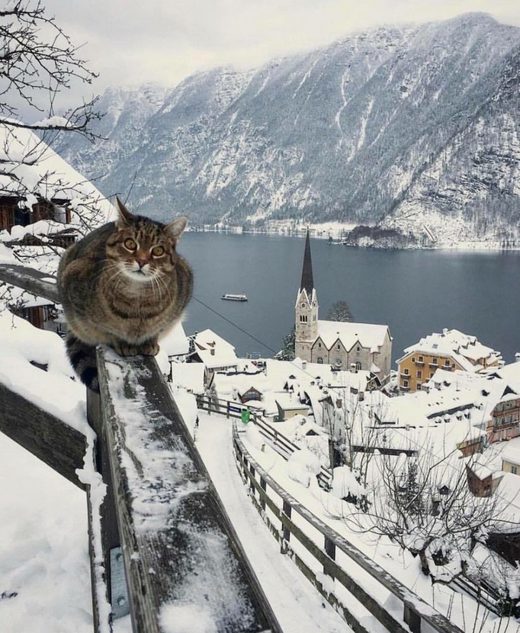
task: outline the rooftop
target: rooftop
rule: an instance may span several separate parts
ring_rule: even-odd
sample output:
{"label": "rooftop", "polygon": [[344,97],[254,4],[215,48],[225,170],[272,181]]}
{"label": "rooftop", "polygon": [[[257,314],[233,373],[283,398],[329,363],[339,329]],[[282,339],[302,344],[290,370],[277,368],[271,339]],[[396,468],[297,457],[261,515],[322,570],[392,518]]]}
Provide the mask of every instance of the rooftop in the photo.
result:
{"label": "rooftop", "polygon": [[339,339],[348,352],[358,341],[362,347],[369,348],[371,352],[377,352],[380,347],[383,346],[387,335],[389,336],[389,329],[387,325],[347,322],[318,320],[318,333],[328,349]]}
{"label": "rooftop", "polygon": [[434,356],[449,356],[458,362],[461,367],[467,371],[479,371],[485,367],[477,361],[485,359],[487,365],[493,364],[498,365],[503,363],[501,353],[479,342],[475,336],[468,335],[455,329],[445,329],[440,333],[433,333],[419,340],[420,341],[404,350],[405,356],[415,352],[420,352]]}

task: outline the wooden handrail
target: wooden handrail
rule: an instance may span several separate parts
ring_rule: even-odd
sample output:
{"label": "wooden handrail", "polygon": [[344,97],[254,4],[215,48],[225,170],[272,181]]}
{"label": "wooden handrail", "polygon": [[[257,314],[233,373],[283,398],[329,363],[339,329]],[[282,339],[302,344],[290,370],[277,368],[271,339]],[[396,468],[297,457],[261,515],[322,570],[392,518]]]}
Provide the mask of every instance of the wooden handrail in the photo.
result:
{"label": "wooden handrail", "polygon": [[190,439],[189,434],[167,384],[153,358],[122,359],[110,349],[98,349],[98,366],[104,430],[114,487],[115,506],[129,588],[130,608],[135,633],[160,633],[160,618],[171,608],[173,618],[177,607],[212,619],[215,631],[245,633],[267,630],[279,631],[279,627],[253,571],[250,567],[204,466]]}
{"label": "wooden handrail", "polygon": [[55,278],[32,268],[23,266],[0,264],[0,280],[11,285],[19,287],[36,296],[42,297],[47,299],[54,303],[59,303],[59,295]]}

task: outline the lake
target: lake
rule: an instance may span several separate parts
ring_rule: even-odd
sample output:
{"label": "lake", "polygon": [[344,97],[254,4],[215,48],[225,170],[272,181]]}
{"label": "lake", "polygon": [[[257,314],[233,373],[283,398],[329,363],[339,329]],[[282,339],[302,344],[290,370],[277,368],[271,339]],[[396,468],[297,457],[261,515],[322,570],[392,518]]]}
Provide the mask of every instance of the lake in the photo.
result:
{"label": "lake", "polygon": [[[520,351],[520,252],[391,251],[349,248],[339,245],[330,245],[326,240],[312,239],[311,243],[314,277],[320,308],[319,317],[324,320],[330,307],[336,300],[347,300],[356,321],[388,324],[393,338],[393,359],[399,358],[405,348],[429,333],[447,328],[455,328],[478,337],[481,342],[501,351],[507,363],[513,360],[515,352]],[[195,275],[194,295],[185,319],[185,330],[189,334],[209,327],[234,345],[238,354],[257,353],[268,357],[280,349],[282,339],[294,324],[294,306],[300,282],[305,240],[295,237],[209,233],[185,233],[178,248],[192,265]],[[220,300],[223,293],[246,293],[249,299],[246,304]]]}

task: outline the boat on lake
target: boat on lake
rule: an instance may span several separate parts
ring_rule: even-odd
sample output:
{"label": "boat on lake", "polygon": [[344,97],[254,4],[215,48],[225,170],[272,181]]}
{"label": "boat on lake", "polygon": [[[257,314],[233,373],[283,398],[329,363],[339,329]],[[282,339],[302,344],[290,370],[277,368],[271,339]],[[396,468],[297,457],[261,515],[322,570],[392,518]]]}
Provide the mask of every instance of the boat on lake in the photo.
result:
{"label": "boat on lake", "polygon": [[244,302],[249,300],[245,294],[235,294],[227,293],[223,295],[222,295],[221,299],[223,300],[234,301]]}

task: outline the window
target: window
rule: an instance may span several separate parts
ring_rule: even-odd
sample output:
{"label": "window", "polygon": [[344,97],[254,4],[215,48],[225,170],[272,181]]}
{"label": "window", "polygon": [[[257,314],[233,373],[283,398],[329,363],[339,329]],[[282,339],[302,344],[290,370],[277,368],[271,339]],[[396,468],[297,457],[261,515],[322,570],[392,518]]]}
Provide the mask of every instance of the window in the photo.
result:
{"label": "window", "polygon": [[436,364],[434,365],[438,364],[438,360],[437,358],[433,358],[432,364]]}
{"label": "window", "polygon": [[418,370],[420,371],[417,371],[417,375],[416,373],[417,378],[422,378],[422,371]]}
{"label": "window", "polygon": [[306,323],[307,321],[307,316],[305,315],[300,315],[300,322]]}
{"label": "window", "polygon": [[447,359],[444,361],[444,365],[448,367],[450,366],[450,362],[449,359]]}
{"label": "window", "polygon": [[424,359],[423,356],[419,356],[418,358],[419,362],[423,362]]}
{"label": "window", "polygon": [[358,371],[362,369],[362,367],[361,362],[357,361],[359,362],[356,362],[356,370],[358,370]]}
{"label": "window", "polygon": [[403,383],[403,385],[404,387],[408,387],[408,380],[404,380]]}
{"label": "window", "polygon": [[404,374],[407,375],[409,375],[409,369],[407,368],[404,369]]}
{"label": "window", "polygon": [[323,364],[323,359],[321,356],[317,358],[317,363],[322,364]]}
{"label": "window", "polygon": [[518,474],[517,471],[517,467],[516,465],[512,465],[511,468],[511,473],[514,474]]}

